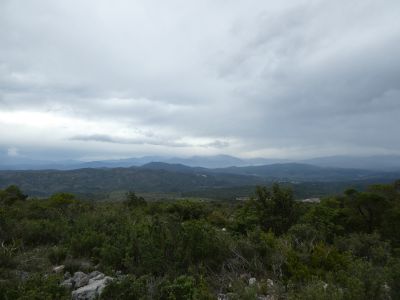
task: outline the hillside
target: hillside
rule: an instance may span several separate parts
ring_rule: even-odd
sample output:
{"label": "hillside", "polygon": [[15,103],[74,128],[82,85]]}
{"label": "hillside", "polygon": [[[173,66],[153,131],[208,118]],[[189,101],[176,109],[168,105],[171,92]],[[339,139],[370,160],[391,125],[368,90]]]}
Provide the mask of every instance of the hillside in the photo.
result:
{"label": "hillside", "polygon": [[108,192],[116,190],[134,190],[140,192],[180,192],[207,188],[224,187],[242,185],[263,184],[265,180],[251,176],[247,176],[232,174],[222,174],[200,173],[174,172],[158,169],[154,170],[150,169],[133,167],[133,168],[93,169],[82,169],[66,171],[51,170],[31,171],[0,171],[0,188],[13,184],[20,186],[22,190],[33,195],[48,195],[57,192],[67,191],[82,194],[94,194]]}
{"label": "hillside", "polygon": [[383,172],[367,170],[342,168],[321,167],[308,164],[296,163],[285,163],[281,164],[275,164],[259,166],[235,167],[216,169],[212,171],[232,174],[249,175],[256,176],[278,180],[297,181],[339,181],[343,180],[347,181],[358,180],[365,180],[383,178],[395,178],[400,173]]}
{"label": "hillside", "polygon": [[274,182],[288,182],[293,184],[318,182],[322,190],[336,192],[331,186],[342,187],[338,182],[349,184],[354,181],[360,184],[374,182],[388,182],[400,178],[400,173],[391,173],[351,169],[325,168],[310,165],[293,163],[248,167],[235,167],[215,169],[195,168],[179,164],[155,163],[149,163],[141,167],[121,168],[88,168],[72,170],[0,171],[0,188],[13,184],[20,186],[23,191],[32,195],[45,196],[57,192],[63,192],[68,191],[74,193],[88,195],[95,195],[118,191],[133,190],[139,192],[166,193],[178,193],[200,191],[206,192],[221,188],[252,186]]}

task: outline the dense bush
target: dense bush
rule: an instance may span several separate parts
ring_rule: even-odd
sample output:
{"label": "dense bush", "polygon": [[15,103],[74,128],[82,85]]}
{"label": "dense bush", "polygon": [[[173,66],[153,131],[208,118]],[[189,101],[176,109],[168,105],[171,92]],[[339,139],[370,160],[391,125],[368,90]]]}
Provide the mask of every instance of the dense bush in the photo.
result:
{"label": "dense bush", "polygon": [[[400,236],[398,231],[400,212],[400,192],[397,184],[372,186],[366,191],[347,190],[343,195],[323,199],[321,203],[309,204],[295,201],[289,189],[276,185],[269,188],[260,187],[248,201],[233,203],[221,203],[194,201],[148,202],[133,193],[128,193],[126,201],[119,203],[88,203],[66,193],[56,194],[47,199],[28,199],[15,185],[0,192],[0,299],[66,299],[70,296],[58,284],[62,276],[49,275],[53,265],[65,264],[67,270],[73,272],[79,270],[92,271],[95,267],[113,277],[117,270],[125,275],[108,286],[101,297],[105,299],[215,299],[218,293],[230,294],[231,299],[255,299],[262,295],[275,295],[275,299],[391,299],[400,299]],[[256,284],[248,284],[251,277],[256,277]]]}
{"label": "dense bush", "polygon": [[58,265],[64,262],[67,256],[67,249],[63,247],[55,246],[49,250],[48,257],[49,261],[54,265]]}

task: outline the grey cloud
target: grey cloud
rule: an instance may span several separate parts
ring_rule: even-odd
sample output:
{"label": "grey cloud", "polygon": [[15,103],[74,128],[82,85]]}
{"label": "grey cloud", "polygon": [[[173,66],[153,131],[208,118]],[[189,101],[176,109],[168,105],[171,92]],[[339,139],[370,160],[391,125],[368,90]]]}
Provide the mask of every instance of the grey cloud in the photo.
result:
{"label": "grey cloud", "polygon": [[69,140],[73,141],[96,142],[114,143],[119,144],[142,145],[166,146],[169,147],[194,147],[192,146],[211,148],[224,148],[229,146],[229,142],[218,140],[208,143],[192,144],[171,140],[167,140],[153,135],[148,135],[148,138],[127,138],[115,137],[103,134],[94,134],[92,135],[78,135],[70,137]]}
{"label": "grey cloud", "polygon": [[[354,153],[361,150],[366,153],[387,152],[400,153],[400,141],[394,138],[400,117],[400,28],[398,18],[400,3],[396,1],[352,0],[345,3],[321,1],[258,1],[226,3],[222,1],[187,2],[179,1],[133,3],[127,0],[111,5],[104,1],[14,1],[4,0],[0,4],[0,111],[4,115],[20,112],[42,112],[50,116],[69,119],[52,131],[54,142],[48,142],[47,147],[75,149],[74,155],[89,155],[91,142],[107,143],[107,153],[147,153],[152,145],[155,151],[189,154],[196,152],[244,155],[276,153],[283,156],[338,154]],[[40,130],[27,119],[26,124],[14,137],[0,136],[0,144],[6,147],[30,148],[34,146],[26,141],[31,133],[40,135]],[[0,121],[0,133],[16,126]],[[87,128],[73,128],[73,122],[83,122]]]}
{"label": "grey cloud", "polygon": [[106,142],[110,142],[112,143],[119,142],[110,136],[102,134],[96,134],[94,135],[79,135],[71,137],[70,140],[83,141],[91,141]]}
{"label": "grey cloud", "polygon": [[93,135],[79,135],[71,137],[70,140],[90,142],[90,141],[101,142],[121,144],[143,145],[145,144],[158,146],[179,147],[187,147],[191,146],[190,144],[177,142],[173,141],[168,141],[144,139],[125,138],[115,137],[110,136],[102,134],[95,134]]}
{"label": "grey cloud", "polygon": [[216,140],[212,142],[204,145],[206,147],[220,148],[222,148],[220,149],[225,148],[230,146],[230,143],[226,141]]}

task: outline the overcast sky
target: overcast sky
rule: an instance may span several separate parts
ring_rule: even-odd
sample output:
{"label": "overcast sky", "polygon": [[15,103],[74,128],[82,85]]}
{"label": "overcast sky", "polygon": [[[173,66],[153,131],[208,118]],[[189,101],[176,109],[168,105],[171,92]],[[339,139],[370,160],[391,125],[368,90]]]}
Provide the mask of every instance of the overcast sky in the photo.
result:
{"label": "overcast sky", "polygon": [[400,154],[400,0],[295,1],[205,0],[200,1],[64,0],[0,0],[0,151],[11,157],[27,157],[55,159],[90,159],[127,157],[147,155],[197,155],[228,154],[244,157],[267,157],[294,158],[344,154]]}

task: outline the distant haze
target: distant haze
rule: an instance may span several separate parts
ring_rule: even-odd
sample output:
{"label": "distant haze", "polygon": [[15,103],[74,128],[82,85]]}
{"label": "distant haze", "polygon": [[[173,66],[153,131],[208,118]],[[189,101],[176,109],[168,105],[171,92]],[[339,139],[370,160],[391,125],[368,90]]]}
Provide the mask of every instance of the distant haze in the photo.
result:
{"label": "distant haze", "polygon": [[[242,158],[273,158],[296,160],[337,155],[356,156],[385,155],[400,155],[400,0],[302,1],[226,1],[222,0],[184,1],[29,0],[1,0],[0,5],[0,161],[21,162],[32,160],[92,160],[115,159],[153,155],[169,157],[211,156],[223,153]],[[329,164],[322,160],[313,162],[320,165]]]}
{"label": "distant haze", "polygon": [[86,162],[73,160],[61,160],[57,161],[41,160],[36,160],[18,157],[12,158],[0,155],[0,170],[47,170],[51,169],[62,170],[70,170],[86,168],[129,168],[135,166],[141,166],[155,164],[167,165],[172,167],[176,166],[186,168],[191,167],[218,168],[254,166],[293,165],[295,163],[310,167],[316,167],[348,169],[370,170],[390,172],[400,172],[400,156],[389,155],[383,156],[370,156],[366,157],[344,156],[321,157],[302,160],[273,159],[259,158],[243,159],[236,157],[226,155],[204,156],[180,157],[151,156],[135,157],[125,159],[105,160],[90,161]]}

